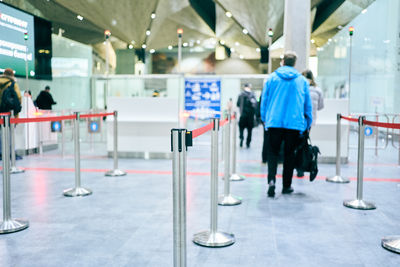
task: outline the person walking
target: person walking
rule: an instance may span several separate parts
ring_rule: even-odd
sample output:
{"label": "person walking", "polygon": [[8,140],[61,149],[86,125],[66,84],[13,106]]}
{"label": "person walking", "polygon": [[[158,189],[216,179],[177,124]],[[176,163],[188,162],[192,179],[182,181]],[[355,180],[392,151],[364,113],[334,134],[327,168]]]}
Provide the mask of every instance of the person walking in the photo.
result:
{"label": "person walking", "polygon": [[36,105],[39,109],[44,110],[52,110],[52,105],[58,104],[53,100],[52,94],[51,96],[50,91],[50,87],[46,85],[45,90],[42,90],[36,99]]}
{"label": "person walking", "polygon": [[[21,93],[12,69],[6,68],[4,71],[3,75],[0,76],[0,112],[10,112],[12,109],[14,112],[14,117],[18,118],[18,114],[21,110],[21,99],[22,101]],[[2,157],[2,144],[0,138],[0,160]],[[12,90],[6,91],[10,87],[14,89],[14,93]],[[5,94],[4,97],[6,101],[3,102],[3,94]],[[17,155],[16,156],[17,159],[23,158]],[[10,127],[16,127],[15,126]]]}
{"label": "person walking", "polygon": [[[313,117],[312,126],[314,126],[315,125],[317,117],[317,111],[318,111],[324,108],[324,100],[323,95],[321,90],[317,85],[315,81],[314,76],[311,70],[306,70],[302,72],[302,74],[307,80],[309,84],[309,88],[312,105],[312,119]],[[300,169],[297,169],[297,176],[299,177],[303,177],[305,172]]]}
{"label": "person walking", "polygon": [[257,100],[254,94],[251,89],[251,84],[246,83],[242,92],[239,94],[237,102],[237,107],[239,107],[240,112],[239,125],[239,129],[240,147],[244,146],[243,145],[244,135],[244,129],[247,129],[247,134],[246,145],[248,149],[251,143],[252,135],[252,128],[253,130],[257,106]]}
{"label": "person walking", "polygon": [[295,161],[294,151],[300,139],[300,134],[309,129],[312,123],[312,107],[308,82],[294,67],[296,62],[297,56],[295,52],[287,51],[284,55],[282,62],[283,66],[274,71],[265,83],[262,95],[261,110],[261,120],[264,122],[265,128],[268,132],[269,141],[268,160],[268,197],[275,197],[275,190],[276,176],[279,152],[282,142],[284,142],[283,182],[282,194],[289,194],[294,191],[291,185]]}

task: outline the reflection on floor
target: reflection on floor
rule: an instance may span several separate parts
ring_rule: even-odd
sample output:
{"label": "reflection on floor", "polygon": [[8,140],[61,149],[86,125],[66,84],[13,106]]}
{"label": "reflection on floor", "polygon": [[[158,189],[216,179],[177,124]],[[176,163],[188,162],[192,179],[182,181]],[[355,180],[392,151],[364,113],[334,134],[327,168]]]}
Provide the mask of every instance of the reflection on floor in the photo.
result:
{"label": "reflection on floor", "polygon": [[[220,230],[235,233],[236,243],[229,247],[216,249],[200,247],[191,242],[192,235],[209,227],[209,204],[210,138],[208,134],[195,139],[194,146],[188,150],[187,202],[187,261],[189,266],[400,266],[400,256],[382,248],[380,244],[381,237],[400,233],[400,185],[400,170],[397,164],[397,151],[390,148],[379,152],[379,157],[375,157],[373,151],[366,151],[364,199],[375,203],[378,209],[370,211],[362,211],[345,208],[342,204],[342,200],[356,198],[356,150],[351,150],[350,164],[343,166],[342,174],[352,178],[351,184],[331,184],[324,181],[325,177],[334,174],[335,165],[320,165],[319,179],[310,184],[307,178],[295,179],[293,185],[296,192],[292,195],[280,195],[281,179],[277,184],[277,196],[273,199],[266,198],[266,167],[260,164],[262,128],[256,128],[250,149],[238,149],[238,171],[248,176],[245,181],[232,183],[232,193],[243,198],[243,202],[240,206],[219,207],[218,225]],[[112,160],[106,157],[105,144],[95,144],[93,151],[88,144],[82,144],[82,185],[93,190],[93,195],[82,198],[67,198],[61,195],[63,190],[72,186],[74,182],[74,160],[72,155],[73,143],[67,145],[67,156],[62,158],[59,151],[50,151],[41,156],[28,156],[17,162],[18,166],[26,169],[25,173],[12,175],[12,216],[29,219],[31,227],[21,232],[0,236],[0,266],[172,266],[173,255],[172,244],[172,195],[171,160],[153,160],[123,159],[119,161],[120,168],[129,172],[125,177],[104,177],[104,172],[112,166]],[[223,180],[219,184],[219,192],[223,190]],[[221,161],[219,172],[223,173],[223,165]]]}

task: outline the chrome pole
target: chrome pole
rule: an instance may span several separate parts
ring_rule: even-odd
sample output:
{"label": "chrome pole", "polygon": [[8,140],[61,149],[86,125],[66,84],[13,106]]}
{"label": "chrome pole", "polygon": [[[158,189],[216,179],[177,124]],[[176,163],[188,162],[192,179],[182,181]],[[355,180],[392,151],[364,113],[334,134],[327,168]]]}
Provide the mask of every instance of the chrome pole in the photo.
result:
{"label": "chrome pole", "polygon": [[171,135],[173,158],[172,164],[173,174],[173,241],[174,267],[186,267],[186,138],[186,129],[171,129]]}
{"label": "chrome pole", "polygon": [[230,233],[218,232],[217,228],[218,212],[218,141],[219,123],[219,119],[215,118],[213,120],[213,128],[211,138],[211,168],[210,191],[210,230],[205,231],[195,234],[193,238],[193,242],[199,245],[209,247],[222,247],[230,245],[234,243],[235,241],[234,235]]}
{"label": "chrome pole", "polygon": [[241,204],[242,201],[241,198],[231,195],[230,190],[230,145],[231,147],[230,141],[231,119],[231,114],[229,110],[227,110],[226,115],[228,119],[228,123],[225,125],[224,130],[225,140],[224,145],[224,194],[219,197],[218,205],[228,206]]}
{"label": "chrome pole", "polygon": [[[374,127],[375,131],[375,156],[378,156],[378,149],[379,133],[379,129],[378,127]],[[377,113],[376,118],[377,123],[379,120],[379,116]]]}
{"label": "chrome pole", "polygon": [[336,174],[335,176],[326,178],[327,183],[328,182],[337,183],[348,183],[351,181],[347,178],[345,178],[341,176],[341,115],[339,112],[337,115],[336,144]]}
{"label": "chrome pole", "polygon": [[12,233],[18,231],[25,229],[29,226],[29,222],[27,220],[17,219],[12,219],[11,214],[11,197],[10,192],[11,188],[10,183],[10,130],[10,116],[2,116],[3,122],[1,126],[2,134],[2,150],[3,184],[3,220],[0,225],[0,234]]}
{"label": "chrome pole", "polygon": [[230,178],[231,181],[241,181],[245,179],[245,177],[244,176],[239,174],[236,172],[237,162],[237,114],[238,113],[234,112],[234,117],[232,121],[231,129],[232,131],[232,137],[231,141],[232,147],[232,170]]}
{"label": "chrome pole", "polygon": [[343,205],[349,208],[359,209],[366,210],[376,209],[376,207],[373,203],[369,202],[363,200],[363,180],[364,158],[364,132],[365,126],[364,124],[365,116],[360,116],[358,120],[359,129],[358,130],[358,151],[357,174],[357,198],[354,200],[348,200],[343,202]]}
{"label": "chrome pole", "polygon": [[42,131],[41,127],[42,125],[38,122],[37,124],[38,130],[39,150],[39,154],[42,155],[43,155],[43,150],[42,135]]}
{"label": "chrome pole", "polygon": [[114,111],[113,131],[113,153],[114,169],[106,172],[105,176],[123,176],[127,174],[123,171],[118,169],[118,119],[117,121],[118,112],[116,111]]}
{"label": "chrome pole", "polygon": [[75,112],[76,117],[74,121],[74,148],[75,156],[74,154],[75,164],[75,187],[73,188],[68,189],[64,190],[63,195],[66,196],[70,197],[85,196],[92,194],[92,190],[81,187],[80,166],[80,145],[79,124],[80,114],[79,112]]}
{"label": "chrome pole", "polygon": [[[61,146],[62,152],[62,157],[66,156],[65,155],[65,139],[64,135],[65,127],[64,120],[61,120],[61,134],[62,142]],[[62,110],[62,115],[64,115],[64,113]]]}
{"label": "chrome pole", "polygon": [[[11,174],[22,173],[24,172],[24,170],[17,167],[16,168],[16,163],[15,144],[15,128],[16,124],[12,125],[10,123],[11,147],[11,165],[10,172]],[[14,112],[15,111],[11,110],[11,118],[14,118]]]}

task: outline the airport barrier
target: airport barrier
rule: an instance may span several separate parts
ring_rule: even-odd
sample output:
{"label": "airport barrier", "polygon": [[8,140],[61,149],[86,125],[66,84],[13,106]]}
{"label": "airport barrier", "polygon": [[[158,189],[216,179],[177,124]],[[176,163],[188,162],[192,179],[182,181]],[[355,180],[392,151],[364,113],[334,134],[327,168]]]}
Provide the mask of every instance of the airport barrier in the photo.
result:
{"label": "airport barrier", "polygon": [[4,234],[11,233],[23,230],[29,227],[29,222],[24,219],[13,219],[11,215],[11,200],[10,169],[10,115],[9,114],[5,115],[1,115],[0,125],[1,123],[2,153],[3,181],[3,220],[0,225],[0,234]]}
{"label": "airport barrier", "polygon": [[236,172],[237,162],[236,158],[237,156],[237,114],[235,111],[232,118],[231,128],[232,132],[231,146],[232,152],[232,159],[231,166],[232,166],[230,178],[231,181],[242,181],[246,178],[244,176],[239,174]]}
{"label": "airport barrier", "polygon": [[[218,197],[218,138],[219,128],[224,126],[226,142],[224,147],[225,153],[225,159],[230,159],[229,151],[230,145],[231,113],[225,112],[225,119],[221,121],[218,119],[213,119],[211,123],[192,131],[182,128],[177,128],[171,129],[171,149],[173,156],[172,164],[173,178],[173,248],[174,266],[186,266],[186,183],[187,147],[194,145],[192,140],[212,130],[211,139],[211,166],[210,199],[210,230],[200,232],[194,235],[193,242],[199,245],[209,247],[222,247],[230,245],[234,243],[235,239],[233,234],[218,231],[217,227],[217,223]],[[226,196],[230,196],[229,189],[226,191],[230,181],[229,177],[230,173],[230,160],[226,160],[224,165],[225,189]]]}

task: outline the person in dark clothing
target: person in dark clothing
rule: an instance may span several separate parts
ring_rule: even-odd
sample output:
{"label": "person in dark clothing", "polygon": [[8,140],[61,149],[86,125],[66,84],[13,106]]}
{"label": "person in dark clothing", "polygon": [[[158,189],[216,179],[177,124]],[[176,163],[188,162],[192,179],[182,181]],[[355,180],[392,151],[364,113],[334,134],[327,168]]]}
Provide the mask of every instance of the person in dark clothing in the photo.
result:
{"label": "person in dark clothing", "polygon": [[310,95],[308,82],[294,67],[297,57],[295,53],[289,51],[285,53],[283,60],[283,66],[272,73],[264,85],[262,94],[261,111],[261,118],[268,132],[269,143],[268,160],[268,197],[274,197],[275,193],[275,186],[278,158],[281,145],[284,141],[283,187],[282,194],[289,194],[293,192],[292,183],[293,172],[295,165],[295,156],[294,152],[300,140],[301,134],[310,128],[312,123],[312,105]]}
{"label": "person in dark clothing", "polygon": [[53,100],[52,94],[51,96],[50,91],[50,87],[46,85],[45,90],[41,91],[37,98],[36,97],[36,101],[35,101],[38,108],[44,110],[52,110],[52,105],[58,104]]}
{"label": "person in dark clothing", "polygon": [[256,113],[257,106],[257,102],[256,98],[254,94],[251,90],[251,84],[245,84],[244,89],[239,96],[237,102],[237,107],[239,107],[240,113],[239,123],[240,143],[240,147],[244,146],[243,145],[244,135],[244,129],[247,129],[247,134],[246,145],[248,149],[250,146],[252,135],[252,130],[254,126],[254,121]]}

